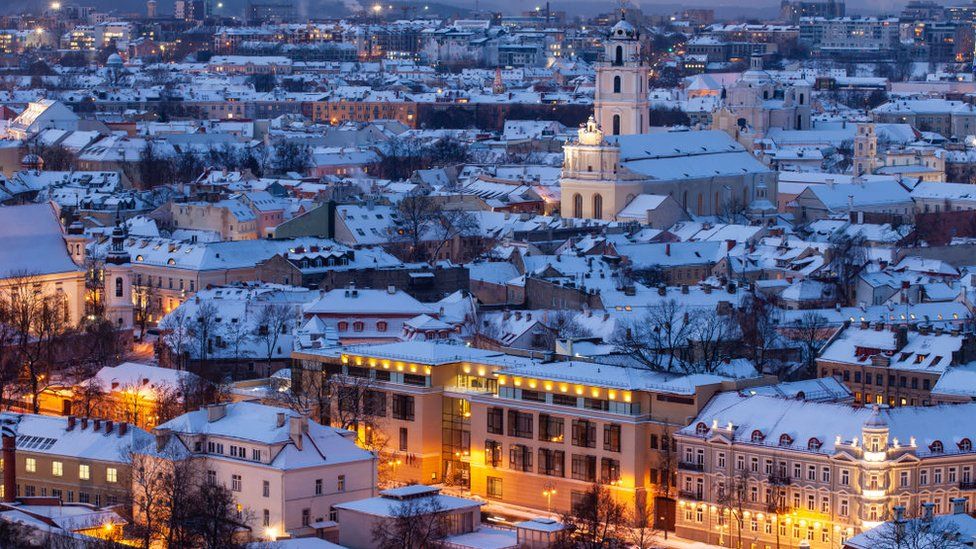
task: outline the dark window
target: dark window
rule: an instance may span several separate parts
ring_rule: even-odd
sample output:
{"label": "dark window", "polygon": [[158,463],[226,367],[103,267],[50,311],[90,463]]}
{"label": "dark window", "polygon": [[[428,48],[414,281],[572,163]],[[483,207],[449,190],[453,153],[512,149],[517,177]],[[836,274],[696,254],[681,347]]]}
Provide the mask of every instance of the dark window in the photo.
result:
{"label": "dark window", "polygon": [[592,448],[596,448],[596,423],[586,420],[573,420],[572,427],[572,444],[576,446]]}
{"label": "dark window", "polygon": [[601,411],[605,411],[609,410],[609,401],[600,399],[584,398],[584,407],[588,409]]}
{"label": "dark window", "polygon": [[526,472],[532,472],[532,452],[530,448],[524,445],[517,444],[510,447],[510,462],[509,467],[514,470]]}
{"label": "dark window", "polygon": [[564,477],[564,452],[560,450],[552,450],[545,448],[539,448],[539,461],[538,472],[543,475]]}
{"label": "dark window", "polygon": [[393,395],[393,419],[414,421],[414,397],[407,395]]}
{"label": "dark window", "polygon": [[601,458],[601,480],[604,482],[614,482],[620,480],[620,463],[618,460],[606,458]]}
{"label": "dark window", "polygon": [[539,414],[539,440],[550,442],[563,442],[564,438],[564,419],[551,416],[547,414]]}
{"label": "dark window", "polygon": [[504,434],[504,416],[503,409],[499,408],[488,408],[487,413],[487,432],[491,434]]}
{"label": "dark window", "polygon": [[621,450],[620,446],[621,444],[621,426],[618,424],[608,424],[604,426],[604,442],[603,446],[605,451],[620,452]]}
{"label": "dark window", "polygon": [[650,434],[650,448],[653,449],[658,449],[659,444],[658,441],[658,435],[654,434]]}
{"label": "dark window", "polygon": [[502,498],[502,485],[503,483],[502,478],[496,477],[487,477],[487,493],[488,497],[497,498]]}
{"label": "dark window", "polygon": [[414,374],[404,374],[403,379],[404,384],[420,386],[426,386],[426,376],[422,375]]}
{"label": "dark window", "polygon": [[577,397],[568,395],[554,394],[553,397],[553,404],[568,406],[577,407],[578,400]]}
{"label": "dark window", "polygon": [[613,93],[617,94],[621,93],[621,78],[618,74],[617,76],[614,76],[613,83]]}
{"label": "dark window", "polygon": [[367,415],[381,417],[385,417],[387,414],[387,405],[386,392],[371,390],[366,390],[364,397],[364,410]]}
{"label": "dark window", "polygon": [[521,396],[522,400],[537,402],[545,402],[545,393],[529,390],[524,390],[524,388],[521,392]]}
{"label": "dark window", "polygon": [[493,467],[497,467],[501,465],[502,447],[501,442],[490,440],[486,440],[485,445],[485,464]]}
{"label": "dark window", "polygon": [[533,415],[530,413],[525,413],[514,410],[509,410],[508,415],[508,436],[513,436],[523,438],[532,438],[533,434]]}
{"label": "dark window", "polygon": [[572,455],[571,470],[571,477],[575,480],[580,480],[588,482],[596,482],[596,466],[597,460],[595,456],[585,455],[577,455]]}
{"label": "dark window", "polygon": [[402,426],[399,430],[399,451],[408,451],[408,429]]}

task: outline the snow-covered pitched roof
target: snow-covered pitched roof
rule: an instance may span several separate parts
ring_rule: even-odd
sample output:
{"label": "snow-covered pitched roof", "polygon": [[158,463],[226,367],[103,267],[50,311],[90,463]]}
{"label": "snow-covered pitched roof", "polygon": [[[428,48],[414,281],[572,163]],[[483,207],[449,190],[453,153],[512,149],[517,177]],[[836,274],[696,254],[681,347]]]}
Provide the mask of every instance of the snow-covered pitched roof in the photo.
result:
{"label": "snow-covered pitched roof", "polygon": [[40,275],[71,272],[80,270],[68,254],[58,213],[51,203],[0,207],[0,278],[24,275]]}

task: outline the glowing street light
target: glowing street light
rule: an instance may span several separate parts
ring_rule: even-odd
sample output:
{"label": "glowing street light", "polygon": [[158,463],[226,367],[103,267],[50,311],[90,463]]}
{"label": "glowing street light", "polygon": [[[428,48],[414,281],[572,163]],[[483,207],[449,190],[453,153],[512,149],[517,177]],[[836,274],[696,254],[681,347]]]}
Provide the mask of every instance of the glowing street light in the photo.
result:
{"label": "glowing street light", "polygon": [[373,6],[372,10],[377,14],[381,13],[382,9],[382,6],[379,4],[377,4]]}
{"label": "glowing street light", "polygon": [[61,3],[57,1],[50,3],[50,8],[55,11],[60,10],[61,6]]}
{"label": "glowing street light", "polygon": [[545,484],[543,494],[547,499],[547,512],[550,513],[552,512],[551,499],[557,492],[554,484],[550,482]]}

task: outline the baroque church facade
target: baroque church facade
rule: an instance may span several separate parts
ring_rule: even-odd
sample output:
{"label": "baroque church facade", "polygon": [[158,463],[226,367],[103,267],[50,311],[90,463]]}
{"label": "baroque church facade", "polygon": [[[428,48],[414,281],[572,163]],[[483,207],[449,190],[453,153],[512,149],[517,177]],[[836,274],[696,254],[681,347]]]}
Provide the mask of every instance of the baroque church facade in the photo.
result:
{"label": "baroque church facade", "polygon": [[694,131],[649,133],[648,68],[641,57],[639,31],[622,18],[611,30],[605,42],[605,60],[597,66],[594,114],[579,130],[576,139],[564,147],[564,160],[561,178],[561,216],[566,217],[614,220],[623,209],[640,195],[667,195],[693,216],[715,216],[732,211],[771,211],[776,189],[776,175],[724,131]]}

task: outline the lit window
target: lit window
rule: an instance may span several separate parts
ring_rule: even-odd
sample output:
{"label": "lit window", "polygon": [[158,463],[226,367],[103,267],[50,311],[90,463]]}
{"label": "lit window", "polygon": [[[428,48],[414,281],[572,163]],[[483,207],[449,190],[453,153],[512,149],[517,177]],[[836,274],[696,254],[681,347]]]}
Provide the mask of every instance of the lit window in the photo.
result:
{"label": "lit window", "polygon": [[36,462],[35,458],[26,458],[25,463],[25,468],[26,472],[32,472],[30,473],[36,472]]}
{"label": "lit window", "polygon": [[117,483],[117,469],[109,467],[106,471],[106,478],[107,482],[112,483]]}
{"label": "lit window", "polygon": [[58,461],[54,461],[52,464],[52,475],[59,477],[63,476],[63,466],[62,462]]}
{"label": "lit window", "polygon": [[90,480],[90,466],[83,464],[79,466],[79,479],[84,480]]}

